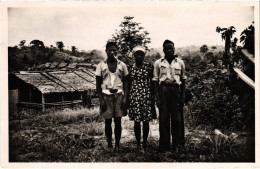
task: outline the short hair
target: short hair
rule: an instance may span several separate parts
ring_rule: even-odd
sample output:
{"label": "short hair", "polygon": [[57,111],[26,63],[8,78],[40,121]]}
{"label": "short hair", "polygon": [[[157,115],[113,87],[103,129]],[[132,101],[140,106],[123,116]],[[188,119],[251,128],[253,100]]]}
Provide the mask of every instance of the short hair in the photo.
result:
{"label": "short hair", "polygon": [[112,46],[115,46],[118,50],[118,47],[116,43],[114,42],[110,42],[112,41],[108,42],[107,41],[106,48],[106,49]]}
{"label": "short hair", "polygon": [[167,39],[166,39],[163,44],[163,48],[166,44],[173,44],[174,47],[174,43],[171,41]]}

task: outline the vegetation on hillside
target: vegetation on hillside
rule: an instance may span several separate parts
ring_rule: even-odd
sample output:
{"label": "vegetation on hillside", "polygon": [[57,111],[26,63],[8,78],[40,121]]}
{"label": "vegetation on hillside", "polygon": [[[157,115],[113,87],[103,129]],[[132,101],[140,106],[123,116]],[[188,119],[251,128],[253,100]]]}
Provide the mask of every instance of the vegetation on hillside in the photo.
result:
{"label": "vegetation on hillside", "polygon": [[51,45],[51,47],[44,46],[43,42],[39,40],[33,40],[28,47],[27,45],[26,47],[26,41],[22,40],[19,45],[19,47],[17,46],[12,47],[8,47],[8,64],[9,72],[16,71],[27,70],[39,65],[44,64],[48,62],[54,62],[61,63],[59,62],[74,63],[81,63],[83,62],[95,64],[99,63],[104,57],[101,51],[96,49],[89,51],[84,51],[78,52],[80,51],[74,50],[72,51],[63,49],[62,45],[64,46],[63,42],[57,42],[57,47],[58,45],[59,49]]}

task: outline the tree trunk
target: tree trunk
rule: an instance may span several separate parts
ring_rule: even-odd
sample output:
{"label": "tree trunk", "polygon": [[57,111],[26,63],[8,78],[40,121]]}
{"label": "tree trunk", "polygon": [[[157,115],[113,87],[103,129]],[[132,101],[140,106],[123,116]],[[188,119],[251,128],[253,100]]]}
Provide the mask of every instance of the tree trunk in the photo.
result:
{"label": "tree trunk", "polygon": [[230,35],[226,35],[225,48],[225,52],[226,54],[229,53],[231,41],[231,39]]}

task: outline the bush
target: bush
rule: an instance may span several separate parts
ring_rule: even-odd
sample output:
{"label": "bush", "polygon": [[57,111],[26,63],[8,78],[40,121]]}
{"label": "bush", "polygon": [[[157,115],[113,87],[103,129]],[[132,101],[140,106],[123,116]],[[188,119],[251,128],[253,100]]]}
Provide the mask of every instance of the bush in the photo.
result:
{"label": "bush", "polygon": [[192,92],[194,97],[188,104],[188,110],[186,116],[187,120],[191,123],[191,125],[197,126],[201,125],[204,126],[208,126],[213,129],[215,128],[226,129],[230,129],[230,128],[238,130],[248,128],[252,119],[254,115],[254,93],[248,93],[242,96],[237,95],[233,90],[233,86],[234,82],[230,73],[227,69],[224,69],[221,65],[217,66],[210,64],[205,66],[204,62],[200,61],[200,66],[197,67],[190,75],[187,82],[187,86]]}

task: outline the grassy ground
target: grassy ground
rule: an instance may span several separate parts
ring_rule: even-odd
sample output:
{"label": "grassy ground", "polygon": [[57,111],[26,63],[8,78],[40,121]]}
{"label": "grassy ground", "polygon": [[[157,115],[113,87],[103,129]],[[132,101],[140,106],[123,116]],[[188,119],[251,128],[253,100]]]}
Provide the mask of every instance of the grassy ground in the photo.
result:
{"label": "grassy ground", "polygon": [[147,152],[137,151],[135,141],[133,130],[133,122],[129,121],[128,117],[124,117],[122,121],[122,129],[121,148],[119,153],[107,148],[104,132],[104,120],[100,117],[98,108],[89,109],[83,108],[73,110],[68,109],[57,111],[51,110],[45,114],[40,114],[36,112],[25,111],[21,112],[20,121],[16,119],[10,120],[9,131],[9,143],[10,154],[9,158],[10,162],[220,162],[238,162],[246,160],[245,148],[247,133],[235,132],[240,136],[231,144],[218,147],[219,152],[216,152],[215,144],[209,139],[211,131],[198,130],[189,128],[185,129],[186,144],[185,148],[170,151],[166,153],[160,153],[158,150],[158,141],[159,137],[158,124],[158,120],[155,120],[150,123],[150,132],[148,140],[148,145]]}

